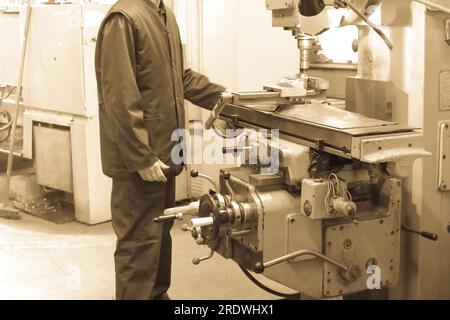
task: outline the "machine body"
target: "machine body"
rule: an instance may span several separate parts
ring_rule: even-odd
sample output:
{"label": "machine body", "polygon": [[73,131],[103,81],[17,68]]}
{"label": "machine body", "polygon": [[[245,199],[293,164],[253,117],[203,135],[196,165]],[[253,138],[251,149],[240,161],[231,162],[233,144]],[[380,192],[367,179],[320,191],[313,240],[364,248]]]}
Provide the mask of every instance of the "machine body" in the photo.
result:
{"label": "machine body", "polygon": [[[316,1],[317,6],[307,7],[306,2],[266,0],[266,8],[272,11],[273,26],[290,30],[298,43],[300,55],[299,73],[292,77],[284,77],[275,85],[268,85],[258,92],[229,92],[224,94],[205,125],[208,129],[212,128],[225,138],[241,137],[244,144],[230,150],[241,155],[244,161],[242,166],[220,171],[220,185],[204,196],[194,205],[199,216],[182,228],[190,232],[198,244],[209,247],[211,255],[193,260],[195,264],[208,260],[215,253],[235,261],[242,267],[271,279],[313,298],[329,298],[353,294],[370,289],[393,288],[400,282],[401,259],[402,205],[403,178],[409,177],[414,161],[432,155],[425,150],[423,135],[419,128],[411,127],[398,122],[374,118],[336,108],[327,97],[328,81],[308,76],[309,58],[320,47],[315,36],[302,32],[301,23],[302,15],[314,15],[320,13],[326,5],[334,5],[335,1]],[[221,120],[235,133],[229,137],[217,125]],[[269,150],[273,160],[269,165],[259,157]],[[363,1],[366,5],[358,9],[367,9],[369,5],[378,5],[380,1]],[[188,213],[180,208],[179,214]],[[428,239],[437,240],[432,234]]]}

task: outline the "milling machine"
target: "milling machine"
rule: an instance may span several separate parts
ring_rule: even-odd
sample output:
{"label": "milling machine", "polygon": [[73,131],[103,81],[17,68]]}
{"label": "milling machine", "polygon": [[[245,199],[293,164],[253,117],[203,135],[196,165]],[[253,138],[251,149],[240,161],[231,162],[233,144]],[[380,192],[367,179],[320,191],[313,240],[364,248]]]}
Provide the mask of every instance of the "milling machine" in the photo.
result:
{"label": "milling machine", "polygon": [[[230,139],[240,138],[243,144],[223,151],[241,155],[244,160],[241,167],[220,171],[220,185],[216,185],[198,201],[185,207],[168,209],[156,222],[162,222],[180,219],[187,214],[199,214],[183,230],[190,231],[198,244],[208,246],[211,251],[209,256],[194,259],[193,263],[198,264],[209,259],[216,253],[239,264],[243,269],[257,273],[313,298],[329,298],[351,294],[374,288],[390,288],[398,284],[401,270],[400,257],[402,222],[402,180],[409,175],[414,160],[431,155],[424,148],[423,136],[419,129],[394,122],[375,119],[336,108],[327,98],[328,80],[308,76],[310,56],[318,49],[317,37],[303,32],[301,26],[302,16],[313,16],[321,12],[326,5],[345,5],[345,1],[288,1],[266,0],[266,8],[272,11],[273,26],[292,31],[300,51],[299,73],[292,77],[284,77],[275,85],[269,85],[259,92],[225,92],[206,124],[220,135]],[[426,232],[418,232],[425,238],[436,241],[436,235]],[[268,151],[272,158],[269,164],[259,158]],[[201,177],[213,180],[197,172],[191,172],[193,178]],[[387,37],[378,29],[386,45],[391,45]]]}

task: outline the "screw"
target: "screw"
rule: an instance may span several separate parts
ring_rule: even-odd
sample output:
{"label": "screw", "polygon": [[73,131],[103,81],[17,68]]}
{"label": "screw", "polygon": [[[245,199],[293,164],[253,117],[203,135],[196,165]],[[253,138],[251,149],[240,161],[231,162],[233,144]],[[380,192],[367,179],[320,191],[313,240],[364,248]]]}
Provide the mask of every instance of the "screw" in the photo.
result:
{"label": "screw", "polygon": [[344,248],[348,250],[352,249],[352,241],[349,239],[347,239],[344,243]]}
{"label": "screw", "polygon": [[306,201],[303,208],[304,210],[305,215],[308,217],[310,217],[312,214],[313,210],[312,205],[310,201]]}

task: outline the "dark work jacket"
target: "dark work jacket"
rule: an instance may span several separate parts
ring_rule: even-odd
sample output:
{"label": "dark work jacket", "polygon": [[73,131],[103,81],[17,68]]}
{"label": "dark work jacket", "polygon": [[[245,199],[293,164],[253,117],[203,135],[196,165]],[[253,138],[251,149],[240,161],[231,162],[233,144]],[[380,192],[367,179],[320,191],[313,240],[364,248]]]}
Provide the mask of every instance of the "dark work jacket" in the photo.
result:
{"label": "dark work jacket", "polygon": [[174,14],[162,4],[159,8],[150,0],[119,0],[111,9],[102,23],[97,40],[96,59],[96,71],[98,87],[101,144],[103,171],[107,176],[118,179],[126,178],[140,170],[154,164],[158,159],[170,165],[171,151],[178,141],[170,141],[173,131],[185,127],[184,98],[203,108],[211,109],[216,103],[220,94],[226,88],[212,83],[204,76],[184,67],[182,47],[178,26]]}

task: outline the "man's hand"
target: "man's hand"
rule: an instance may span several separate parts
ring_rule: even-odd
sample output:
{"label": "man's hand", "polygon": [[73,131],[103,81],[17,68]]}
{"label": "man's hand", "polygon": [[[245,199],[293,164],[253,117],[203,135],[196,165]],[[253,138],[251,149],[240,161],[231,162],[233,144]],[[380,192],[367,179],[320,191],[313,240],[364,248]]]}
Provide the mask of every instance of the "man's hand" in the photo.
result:
{"label": "man's hand", "polygon": [[151,182],[163,182],[163,183],[167,182],[167,178],[163,172],[163,170],[167,170],[170,169],[167,165],[162,162],[162,161],[158,160],[153,166],[139,170],[138,172],[141,177],[144,181]]}

